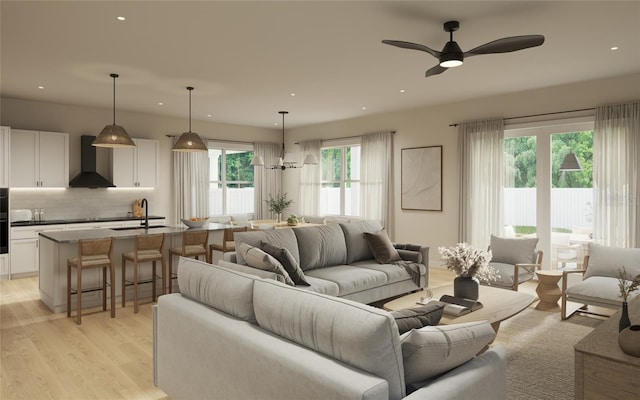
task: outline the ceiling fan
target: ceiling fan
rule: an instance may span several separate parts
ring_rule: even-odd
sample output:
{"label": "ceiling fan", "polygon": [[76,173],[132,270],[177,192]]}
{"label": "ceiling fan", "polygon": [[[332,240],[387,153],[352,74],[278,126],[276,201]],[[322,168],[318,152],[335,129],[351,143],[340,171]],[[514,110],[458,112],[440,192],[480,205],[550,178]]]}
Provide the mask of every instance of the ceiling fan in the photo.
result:
{"label": "ceiling fan", "polygon": [[450,34],[450,41],[446,43],[442,51],[436,51],[424,45],[409,42],[393,40],[382,40],[382,43],[402,48],[417,50],[426,52],[439,59],[439,64],[427,70],[425,76],[427,77],[439,74],[450,68],[462,65],[464,59],[476,55],[502,53],[517,51],[542,45],[545,39],[543,35],[528,35],[508,37],[503,38],[492,41],[465,52],[462,51],[457,43],[453,39],[453,33],[459,29],[459,21],[449,21],[444,23],[444,30]]}

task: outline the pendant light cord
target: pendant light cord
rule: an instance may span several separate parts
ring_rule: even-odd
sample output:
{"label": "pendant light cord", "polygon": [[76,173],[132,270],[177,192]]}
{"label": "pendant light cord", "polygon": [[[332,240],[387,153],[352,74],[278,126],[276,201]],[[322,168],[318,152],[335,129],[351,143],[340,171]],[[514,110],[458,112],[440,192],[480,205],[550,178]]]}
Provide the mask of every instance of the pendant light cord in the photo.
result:
{"label": "pendant light cord", "polygon": [[187,89],[189,92],[189,132],[191,132],[191,91],[195,88],[191,87],[187,87]]}
{"label": "pendant light cord", "polygon": [[120,75],[116,74],[111,74],[111,76],[113,79],[113,125],[116,125],[115,112],[115,82],[116,78]]}
{"label": "pendant light cord", "polygon": [[282,158],[284,161],[285,153],[285,143],[284,139],[285,125],[285,114],[288,114],[288,111],[279,111],[280,114],[282,114]]}

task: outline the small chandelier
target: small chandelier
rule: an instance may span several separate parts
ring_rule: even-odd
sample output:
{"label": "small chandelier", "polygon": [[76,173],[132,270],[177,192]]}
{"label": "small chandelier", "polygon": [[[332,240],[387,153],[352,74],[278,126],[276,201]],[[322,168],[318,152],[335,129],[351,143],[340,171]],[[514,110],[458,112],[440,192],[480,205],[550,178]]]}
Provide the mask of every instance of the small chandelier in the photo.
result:
{"label": "small chandelier", "polygon": [[302,165],[298,166],[296,161],[289,161],[285,156],[285,142],[284,137],[285,125],[284,121],[285,119],[285,115],[288,114],[288,111],[278,111],[282,116],[282,152],[281,157],[278,158],[278,162],[276,165],[266,166],[262,157],[260,156],[254,156],[250,164],[250,165],[255,166],[263,166],[268,169],[279,169],[284,170],[288,168],[299,168],[305,165],[309,165],[318,164],[317,158],[313,155],[309,154],[305,158]]}
{"label": "small chandelier", "polygon": [[109,75],[113,78],[113,125],[106,125],[100,133],[92,143],[93,146],[100,147],[116,148],[135,147],[135,144],[122,126],[116,125],[115,118],[115,79],[120,76],[117,74],[113,73]]}
{"label": "small chandelier", "polygon": [[191,87],[186,88],[189,92],[189,131],[182,133],[177,141],[172,148],[172,151],[183,152],[194,152],[209,151],[206,145],[197,133],[191,131],[191,91],[195,88]]}

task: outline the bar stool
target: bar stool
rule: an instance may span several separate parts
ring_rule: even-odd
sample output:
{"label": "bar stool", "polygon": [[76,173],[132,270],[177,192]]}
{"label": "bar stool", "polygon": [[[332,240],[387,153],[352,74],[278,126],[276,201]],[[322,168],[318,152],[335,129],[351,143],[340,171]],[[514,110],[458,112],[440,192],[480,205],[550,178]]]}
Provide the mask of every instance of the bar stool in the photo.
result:
{"label": "bar stool", "polygon": [[246,232],[248,229],[247,225],[242,227],[228,228],[224,229],[223,234],[223,239],[222,243],[213,243],[209,245],[209,249],[210,253],[209,256],[209,260],[213,260],[213,251],[219,251],[223,253],[227,252],[231,252],[235,251],[234,233],[239,232]]}
{"label": "bar stool", "polygon": [[[111,303],[111,318],[115,318],[115,288],[114,283],[115,277],[115,273],[111,257],[112,255],[113,241],[112,237],[107,239],[83,240],[78,240],[78,257],[67,260],[67,317],[71,317],[71,294],[76,294],[76,304],[77,308],[76,315],[76,323],[81,325],[82,293],[99,290],[103,290],[103,311],[106,311],[106,305],[107,295],[106,291],[107,283],[107,268],[109,271],[109,280]],[[102,286],[82,289],[82,273],[84,269],[102,268]],[[71,268],[76,268],[77,285],[75,291],[71,286]]]}
{"label": "bar stool", "polygon": [[181,247],[174,248],[170,248],[169,253],[168,292],[168,293],[172,293],[172,280],[177,277],[177,274],[173,274],[173,256],[194,257],[196,260],[201,255],[205,257],[206,262],[210,262],[209,257],[209,253],[207,245],[208,243],[209,230],[188,231],[188,230],[183,232]]}
{"label": "bar stool", "polygon": [[[122,253],[122,307],[125,307],[126,299],[126,286],[133,286],[134,313],[138,313],[138,284],[152,283],[152,301],[156,301],[156,262],[161,261],[162,285],[162,294],[164,294],[165,282],[165,258],[163,252],[163,247],[165,235],[161,234],[135,236],[134,252]],[[139,280],[139,263],[152,262],[152,278],[141,281]],[[126,260],[133,262],[133,281],[126,281]]]}

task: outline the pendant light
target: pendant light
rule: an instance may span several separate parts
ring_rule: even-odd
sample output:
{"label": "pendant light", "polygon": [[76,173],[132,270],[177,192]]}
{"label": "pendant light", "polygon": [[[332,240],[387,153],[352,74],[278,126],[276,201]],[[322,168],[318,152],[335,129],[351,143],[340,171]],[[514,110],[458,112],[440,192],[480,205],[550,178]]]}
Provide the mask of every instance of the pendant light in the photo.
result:
{"label": "pendant light", "polygon": [[182,134],[172,148],[173,151],[184,152],[193,152],[208,151],[207,147],[203,141],[197,133],[191,131],[191,91],[195,88],[191,87],[186,88],[189,92],[189,131]]}
{"label": "pendant light", "polygon": [[119,75],[113,73],[109,75],[113,78],[113,125],[106,125],[100,133],[92,143],[93,146],[100,147],[118,148],[129,147],[135,147],[135,144],[122,126],[116,125],[115,118],[115,79],[119,77]]}
{"label": "pendant light", "polygon": [[263,166],[268,169],[279,169],[284,170],[287,168],[299,168],[305,165],[318,164],[317,158],[310,154],[306,156],[301,166],[297,166],[297,162],[293,161],[286,160],[285,153],[285,146],[284,133],[285,129],[284,125],[285,115],[288,114],[288,111],[278,111],[282,116],[282,152],[277,164],[268,167],[264,165],[264,159],[260,156],[254,156],[250,164],[250,165],[255,166]]}
{"label": "pendant light", "polygon": [[581,165],[575,154],[570,150],[568,154],[565,157],[561,166],[560,167],[560,171],[578,171],[582,170]]}

